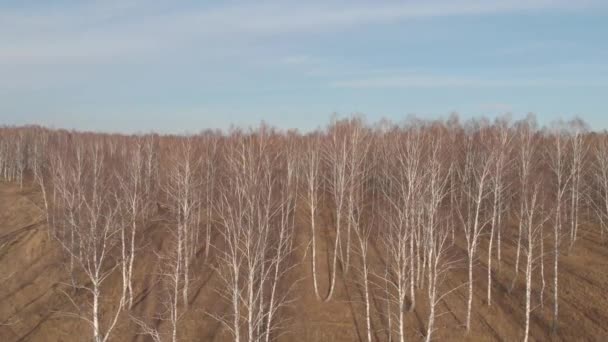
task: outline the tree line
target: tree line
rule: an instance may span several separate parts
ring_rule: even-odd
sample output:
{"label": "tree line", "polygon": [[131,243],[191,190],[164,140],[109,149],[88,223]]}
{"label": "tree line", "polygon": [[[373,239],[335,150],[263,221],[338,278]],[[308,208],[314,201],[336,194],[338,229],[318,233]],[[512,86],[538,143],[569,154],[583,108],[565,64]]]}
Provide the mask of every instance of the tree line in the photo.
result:
{"label": "tree line", "polygon": [[[217,290],[229,307],[228,312],[210,312],[237,341],[271,341],[289,329],[283,310],[294,299],[293,279],[288,276],[300,262],[309,262],[313,274],[303,275],[319,302],[335,301],[336,280],[341,273],[361,288],[367,342],[377,338],[402,341],[406,340],[406,316],[419,305],[427,306],[426,330],[419,335],[428,342],[436,329],[437,305],[463,286],[466,290],[465,331],[471,330],[475,291],[485,291],[485,305],[492,306],[494,272],[509,268],[513,278],[508,291],[512,291],[521,277],[525,282],[523,340],[529,339],[531,312],[539,306],[549,305],[553,314],[552,331],[559,331],[560,257],[574,249],[583,224],[598,230],[602,238],[608,227],[608,134],[590,132],[581,120],[555,123],[541,129],[532,116],[520,121],[475,119],[462,122],[455,115],[446,120],[408,120],[402,123],[383,121],[371,125],[359,117],[332,120],[326,128],[307,133],[278,130],[263,124],[254,129],[232,129],[227,132],[209,131],[191,135],[124,135],[55,130],[34,126],[0,128],[0,177],[5,181],[34,185],[41,191],[49,236],[64,251],[68,284],[74,291],[64,291],[77,309],[72,315],[90,324],[93,341],[109,341],[120,317],[127,317],[155,341],[180,341],[180,320],[191,307],[191,283],[200,276],[201,264],[208,264],[224,283]],[[169,323],[159,326],[129,313],[136,298],[143,233],[150,224],[161,217],[167,228],[163,249],[155,251],[161,271],[162,305],[156,317]],[[328,284],[321,283],[318,265],[319,240],[324,233],[330,235]],[[467,282],[453,286],[445,281],[462,264],[467,270]],[[298,233],[306,236],[306,261],[295,256]],[[108,277],[119,275],[122,286],[118,296],[104,285]],[[484,279],[477,279],[480,254],[487,258]],[[515,258],[505,263],[503,250],[512,244]],[[85,293],[86,303],[76,302],[75,291]],[[463,249],[464,261],[457,257],[453,249]],[[331,216],[331,222],[322,222],[323,212]],[[379,306],[372,303],[375,298],[384,303]]]}

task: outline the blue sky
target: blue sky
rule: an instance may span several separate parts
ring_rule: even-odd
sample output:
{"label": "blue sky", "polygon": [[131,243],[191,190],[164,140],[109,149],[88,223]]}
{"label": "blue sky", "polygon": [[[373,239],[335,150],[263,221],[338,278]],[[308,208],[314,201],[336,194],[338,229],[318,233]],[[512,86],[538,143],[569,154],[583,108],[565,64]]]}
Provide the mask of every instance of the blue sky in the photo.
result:
{"label": "blue sky", "polygon": [[164,132],[195,132],[205,128],[228,128],[230,124],[255,125],[262,120],[283,128],[313,129],[326,124],[333,112],[342,115],[361,113],[371,122],[384,117],[398,121],[411,114],[426,118],[440,118],[457,111],[464,117],[510,113],[516,118],[534,112],[541,123],[580,116],[594,129],[608,129],[608,1],[535,0],[491,1],[470,0],[390,1],[232,1],[218,2],[146,0],[52,1],[0,0],[0,124],[36,123],[56,127],[125,132],[155,131]]}

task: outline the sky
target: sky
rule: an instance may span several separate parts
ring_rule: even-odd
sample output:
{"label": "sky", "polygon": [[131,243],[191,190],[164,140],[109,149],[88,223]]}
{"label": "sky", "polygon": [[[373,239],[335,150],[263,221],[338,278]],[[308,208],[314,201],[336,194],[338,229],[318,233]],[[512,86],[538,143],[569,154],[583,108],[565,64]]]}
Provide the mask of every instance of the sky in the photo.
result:
{"label": "sky", "polygon": [[192,133],[208,128],[249,127],[263,121],[281,128],[295,128],[305,131],[325,126],[334,112],[340,116],[360,114],[371,122],[384,118],[400,121],[411,115],[431,119],[444,118],[455,111],[464,118],[510,114],[514,119],[534,112],[542,125],[561,119],[581,118],[594,130],[608,129],[608,1],[602,0],[465,0],[337,1],[333,0],[275,1],[61,0],[0,0],[0,125],[39,124],[52,127],[129,133],[133,132]]}

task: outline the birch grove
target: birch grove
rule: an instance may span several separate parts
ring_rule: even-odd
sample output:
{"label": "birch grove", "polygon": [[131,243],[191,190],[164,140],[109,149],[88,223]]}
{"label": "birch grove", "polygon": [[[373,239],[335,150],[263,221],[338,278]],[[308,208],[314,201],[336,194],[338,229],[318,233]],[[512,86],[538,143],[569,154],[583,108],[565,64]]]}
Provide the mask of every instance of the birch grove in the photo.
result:
{"label": "birch grove", "polygon": [[[521,328],[518,339],[540,339],[536,326],[552,327],[549,333],[558,334],[563,316],[565,262],[578,255],[577,244],[599,239],[603,245],[608,226],[608,139],[606,133],[588,132],[580,119],[540,129],[533,117],[513,121],[509,118],[460,120],[455,115],[446,120],[410,120],[369,124],[361,117],[332,120],[328,126],[311,132],[282,131],[263,124],[256,128],[209,131],[188,135],[116,135],[45,129],[41,127],[0,127],[0,181],[21,194],[35,193],[46,235],[60,252],[63,277],[57,290],[67,297],[70,310],[63,310],[61,318],[81,320],[95,342],[119,340],[128,329],[157,341],[190,341],[195,326],[210,319],[220,327],[218,335],[234,341],[273,341],[294,333],[299,307],[330,308],[349,303],[359,339],[369,341],[443,340],[456,327],[473,338],[482,327],[477,315],[501,311],[506,299],[518,304]],[[201,298],[218,299],[209,306],[201,305]],[[314,298],[314,304],[301,302],[302,298]],[[10,248],[9,240],[0,240],[0,245]],[[141,307],[151,297],[155,303]]]}
{"label": "birch grove", "polygon": [[[89,295],[90,310],[85,310],[85,313],[70,314],[89,323],[92,329],[92,339],[96,342],[108,341],[117,322],[125,302],[124,294],[119,298],[106,298],[104,283],[116,268],[112,266],[111,251],[118,243],[118,212],[114,197],[108,190],[109,175],[105,171],[107,160],[98,141],[90,145],[77,146],[73,155],[63,163],[57,171],[61,176],[57,178],[55,184],[58,194],[54,209],[62,212],[62,219],[55,224],[59,235],[57,239],[70,258],[70,272],[83,272],[84,277],[78,277],[72,284],[73,288],[86,291]],[[107,300],[119,300],[114,310],[107,312],[102,310]],[[83,312],[78,308],[77,312]],[[71,297],[72,303],[76,304]]]}
{"label": "birch grove", "polygon": [[[471,316],[473,300],[474,283],[473,274],[473,268],[480,237],[484,229],[491,218],[488,218],[487,202],[491,195],[490,186],[489,187],[491,169],[493,162],[493,152],[486,150],[482,147],[478,148],[473,147],[481,145],[471,137],[466,144],[464,167],[460,175],[463,186],[462,192],[463,194],[462,202],[458,212],[466,243],[466,248],[468,264],[468,292],[466,322],[466,330],[469,331],[471,326]],[[477,137],[479,140],[483,137]]]}

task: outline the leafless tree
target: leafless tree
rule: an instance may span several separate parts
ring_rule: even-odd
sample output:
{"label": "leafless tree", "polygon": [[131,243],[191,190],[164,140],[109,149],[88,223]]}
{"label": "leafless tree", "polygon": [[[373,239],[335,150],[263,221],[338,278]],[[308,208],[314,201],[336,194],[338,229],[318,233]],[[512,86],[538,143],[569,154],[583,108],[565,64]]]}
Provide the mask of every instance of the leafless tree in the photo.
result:
{"label": "leafless tree", "polygon": [[353,222],[350,221],[356,216],[353,212],[356,208],[357,196],[362,193],[361,188],[366,182],[367,160],[367,156],[370,146],[370,141],[368,133],[361,120],[357,119],[353,119],[350,123],[348,133],[348,144],[347,151],[348,155],[346,169],[347,169],[346,190],[346,221],[347,225],[346,250],[346,254],[344,264],[344,273],[348,273],[350,262],[350,247]]}
{"label": "leafless tree", "polygon": [[362,278],[361,283],[363,288],[365,311],[366,337],[368,342],[372,342],[372,335],[371,306],[370,283],[370,271],[368,258],[371,228],[369,223],[363,223],[361,219],[361,208],[354,208],[356,209],[350,212],[352,224],[352,227],[355,232],[358,244],[358,253],[361,258],[361,276]]}
{"label": "leafless tree", "polygon": [[337,274],[337,265],[338,255],[343,253],[341,245],[342,223],[343,214],[346,198],[348,177],[347,170],[349,154],[348,147],[348,140],[340,126],[332,128],[330,135],[330,143],[326,145],[325,156],[325,160],[329,170],[329,174],[328,185],[333,199],[336,234],[334,242],[329,291],[327,297],[323,300],[329,301],[333,296]]}
{"label": "leafless tree", "polygon": [[24,175],[27,165],[27,150],[28,146],[23,131],[18,131],[14,146],[15,150],[15,159],[17,174],[17,180],[21,189],[22,187],[23,189]]}
{"label": "leafless tree", "polygon": [[212,222],[213,220],[213,203],[216,198],[216,189],[218,166],[219,136],[212,134],[205,135],[202,143],[205,149],[205,156],[201,166],[203,168],[202,173],[204,176],[204,185],[201,189],[201,196],[205,198],[200,200],[199,213],[204,209],[205,213],[205,240],[204,244],[205,248],[205,260],[209,259],[209,253],[211,249]]}
{"label": "leafless tree", "polygon": [[469,331],[471,326],[471,315],[473,296],[474,279],[473,278],[473,266],[480,236],[486,225],[491,219],[487,213],[487,200],[491,195],[490,178],[494,157],[492,151],[488,151],[486,147],[482,145],[484,137],[475,137],[472,135],[468,137],[466,145],[465,164],[460,176],[462,187],[462,199],[463,203],[459,206],[459,215],[466,243],[468,266],[468,292],[466,326],[466,330]]}
{"label": "leafless tree", "polygon": [[155,321],[162,321],[169,322],[168,331],[164,331],[161,326],[153,322],[149,322],[141,318],[131,314],[131,319],[141,330],[140,334],[148,336],[155,342],[169,341],[176,342],[180,340],[180,323],[187,310],[186,304],[180,304],[182,295],[182,290],[184,282],[184,273],[183,231],[175,226],[169,225],[169,237],[163,245],[165,247],[160,251],[155,251],[158,262],[160,280],[158,284],[160,288],[159,300],[161,307],[151,318]]}
{"label": "leafless tree", "polygon": [[[375,223],[375,213],[373,212],[364,220],[365,205],[366,195],[368,191],[367,186],[370,173],[370,165],[363,162],[365,156],[353,156],[349,166],[350,172],[347,219],[351,228],[355,233],[357,244],[357,253],[360,257],[360,284],[363,289],[365,311],[366,335],[368,342],[372,341],[371,299],[370,282],[370,270],[369,259],[370,235],[372,231],[372,224]],[[368,144],[363,152],[367,152]],[[358,150],[358,147],[353,150]]]}
{"label": "leafless tree", "polygon": [[551,172],[553,181],[550,190],[553,195],[554,201],[553,238],[553,255],[554,259],[553,286],[553,332],[557,330],[558,323],[559,297],[559,287],[558,289],[560,247],[562,235],[562,228],[564,217],[564,210],[568,185],[571,179],[571,174],[567,169],[565,150],[567,141],[563,132],[559,129],[551,135],[552,144],[549,145],[548,154],[547,158]]}
{"label": "leafless tree", "polygon": [[0,169],[2,178],[7,181],[16,181],[22,189],[23,186],[24,174],[27,167],[28,160],[27,160],[29,145],[23,130],[11,128],[4,128],[3,140],[0,140]]}
{"label": "leafless tree", "polygon": [[199,168],[200,161],[195,154],[195,148],[192,137],[189,137],[184,140],[178,142],[177,152],[172,161],[173,166],[168,175],[168,179],[165,191],[170,201],[169,206],[171,208],[176,221],[177,237],[177,252],[175,257],[183,263],[182,268],[183,282],[181,288],[184,305],[187,307],[189,297],[188,292],[191,280],[190,267],[195,247],[193,238],[194,234],[192,230],[196,229],[196,214],[199,203],[199,198],[197,195],[197,189],[200,185],[196,172]]}
{"label": "leafless tree", "polygon": [[[249,341],[270,340],[274,332],[279,329],[277,312],[287,301],[286,295],[279,293],[281,280],[289,267],[287,261],[291,252],[293,232],[293,213],[295,209],[295,159],[276,152],[271,144],[273,136],[263,127],[256,131],[246,134],[236,132],[231,136],[225,157],[227,166],[222,184],[218,212],[221,224],[221,233],[225,247],[219,250],[220,268],[218,272],[226,285],[225,296],[230,303],[232,311],[230,316],[218,317],[232,334],[235,341],[245,340]],[[275,165],[284,165],[277,169]]]}
{"label": "leafless tree", "polygon": [[121,247],[122,259],[121,266],[123,281],[123,295],[126,299],[126,303],[129,309],[132,307],[134,298],[133,293],[133,267],[136,255],[136,242],[140,225],[144,227],[147,220],[147,214],[149,198],[145,191],[146,175],[144,171],[145,163],[145,156],[142,142],[138,138],[133,147],[128,147],[124,162],[124,168],[118,173],[116,178],[119,184],[120,193],[117,196],[120,202],[122,211],[121,240]]}
{"label": "leafless tree", "polygon": [[571,221],[569,250],[572,250],[573,247],[578,235],[579,219],[580,203],[581,191],[583,176],[583,171],[585,167],[585,160],[587,152],[587,147],[584,141],[580,128],[575,126],[574,131],[570,138],[571,152],[571,172],[570,193],[571,197],[570,210]]}
{"label": "leafless tree", "polygon": [[271,251],[270,264],[271,273],[268,280],[270,289],[270,293],[265,305],[260,306],[260,309],[266,311],[261,315],[265,317],[266,323],[265,330],[263,334],[266,342],[270,341],[273,334],[277,334],[281,328],[279,319],[278,311],[289,302],[289,290],[281,292],[280,287],[285,276],[291,268],[289,260],[292,253],[295,221],[296,201],[298,197],[297,188],[298,180],[296,171],[298,168],[297,155],[294,140],[289,140],[285,149],[284,155],[280,157],[283,163],[283,170],[281,170],[278,185],[278,195],[279,199],[278,208],[278,218],[277,222],[272,229],[275,234],[278,229],[278,236]]}
{"label": "leafless tree", "polygon": [[154,135],[146,135],[143,139],[144,163],[144,192],[151,201],[156,200],[159,188],[160,188],[159,165],[159,157],[158,138]]}
{"label": "leafless tree", "polygon": [[600,233],[602,238],[604,238],[604,231],[608,230],[608,137],[602,135],[594,152],[595,160],[594,171],[593,173],[595,182],[598,186],[596,191],[597,195],[597,199],[593,202],[595,210],[600,221]]}
{"label": "leafless tree", "polygon": [[523,229],[526,234],[525,239],[527,243],[527,247],[525,247],[526,256],[526,295],[525,318],[525,324],[524,341],[527,342],[529,338],[530,320],[530,315],[533,309],[531,305],[532,280],[533,276],[534,249],[540,237],[539,233],[542,229],[548,217],[543,215],[540,200],[539,202],[540,183],[536,182],[527,196],[523,198],[524,204],[524,212]]}
{"label": "leafless tree", "polygon": [[414,310],[416,303],[415,285],[416,281],[416,271],[420,266],[420,259],[419,250],[417,247],[418,232],[422,210],[421,205],[417,200],[422,192],[424,179],[422,175],[421,163],[422,157],[422,142],[423,134],[418,127],[412,127],[407,135],[403,136],[403,142],[397,145],[398,151],[395,156],[397,163],[397,176],[396,185],[398,188],[398,205],[402,206],[400,215],[403,215],[404,219],[405,228],[408,232],[407,237],[409,244],[409,266],[410,298],[411,302],[409,308],[410,312]]}
{"label": "leafless tree", "polygon": [[409,256],[408,247],[411,232],[407,229],[403,212],[399,210],[391,198],[386,200],[389,202],[382,216],[384,221],[384,229],[382,229],[382,239],[383,245],[386,255],[386,271],[384,276],[385,286],[384,293],[387,304],[388,332],[390,337],[393,332],[393,320],[399,342],[405,341],[405,322],[406,302],[409,286],[408,278],[410,274],[408,269],[409,263]]}
{"label": "leafless tree", "polygon": [[524,213],[525,207],[524,208],[525,201],[524,200],[528,195],[527,191],[529,191],[533,159],[536,153],[536,143],[534,135],[533,123],[529,121],[521,122],[518,132],[518,142],[519,146],[517,159],[518,163],[519,193],[519,199],[520,205],[518,229],[516,256],[514,275],[510,289],[511,291],[514,287],[519,273],[519,268],[521,249],[522,231],[525,217]]}
{"label": "leafless tree", "polygon": [[425,341],[431,341],[432,334],[435,328],[434,324],[436,316],[436,307],[446,294],[440,294],[440,287],[443,279],[451,265],[446,259],[447,247],[446,243],[449,233],[447,225],[448,221],[441,222],[441,205],[444,199],[449,194],[447,189],[449,178],[449,174],[444,168],[439,158],[439,154],[441,145],[439,138],[431,146],[431,156],[426,168],[427,172],[426,180],[425,195],[423,198],[425,215],[424,226],[424,249],[428,266],[427,271],[428,284],[427,285],[427,291],[429,306],[429,313]]}
{"label": "leafless tree", "polygon": [[[309,139],[305,148],[303,170],[303,179],[305,186],[305,190],[302,196],[308,208],[311,233],[311,240],[310,244],[311,252],[311,258],[312,276],[314,292],[317,299],[322,300],[319,290],[316,266],[316,224],[317,210],[319,203],[320,173],[320,139],[318,135]],[[323,300],[330,300],[327,297]]]}
{"label": "leafless tree", "polygon": [[40,189],[42,196],[45,214],[49,235],[50,237],[51,227],[51,221],[48,189],[50,186],[49,177],[52,172],[50,169],[50,159],[43,149],[49,144],[49,134],[45,131],[41,131],[38,136],[38,140],[34,147],[35,162],[32,167],[32,172],[34,181]]}
{"label": "leafless tree", "polygon": [[66,160],[62,161],[63,168],[59,171],[63,176],[55,179],[57,183],[59,202],[62,207],[63,216],[60,224],[62,231],[69,231],[71,239],[65,240],[66,234],[59,235],[57,240],[67,253],[78,268],[86,277],[86,281],[81,284],[73,284],[76,288],[84,290],[91,295],[91,311],[87,314],[82,313],[73,315],[91,324],[93,340],[97,342],[104,342],[108,340],[117,322],[124,304],[124,298],[120,298],[114,312],[110,314],[107,318],[102,316],[102,304],[105,299],[102,284],[114,272],[116,268],[111,259],[111,252],[118,243],[118,230],[117,204],[108,189],[109,177],[108,173],[105,169],[103,150],[98,141],[89,146],[77,148],[76,160]]}
{"label": "leafless tree", "polygon": [[416,257],[414,241],[419,217],[417,213],[424,208],[418,200],[422,191],[423,178],[420,171],[421,149],[421,134],[416,128],[412,128],[408,133],[392,132],[385,138],[382,165],[385,182],[381,189],[383,196],[383,219],[382,240],[386,255],[387,273],[384,278],[386,285],[385,292],[388,308],[389,334],[391,334],[392,322],[395,321],[396,331],[399,341],[405,341],[405,320],[406,300],[409,294],[410,303],[409,307],[412,311],[415,304],[415,275],[414,262]]}
{"label": "leafless tree", "polygon": [[505,123],[500,123],[495,137],[496,141],[494,146],[496,153],[491,180],[493,202],[492,207],[492,211],[488,249],[488,259],[487,268],[488,272],[487,289],[487,305],[491,306],[492,282],[492,251],[495,234],[499,243],[497,247],[498,251],[498,262],[500,268],[500,252],[501,228],[505,186],[505,170],[508,163],[508,157],[509,153],[508,149],[510,141],[509,129]]}
{"label": "leafless tree", "polygon": [[[608,227],[608,140],[606,133],[587,133],[580,120],[559,125],[557,130],[540,131],[532,117],[512,124],[506,119],[459,121],[455,115],[448,120],[428,121],[413,118],[398,126],[387,121],[371,127],[359,118],[333,120],[327,129],[305,135],[275,130],[264,125],[257,129],[225,133],[207,132],[193,136],[127,135],[72,132],[34,127],[0,127],[0,179],[26,188],[30,179],[40,191],[50,236],[61,245],[72,292],[66,294],[78,312],[68,315],[83,319],[91,325],[95,342],[106,342],[117,328],[123,309],[133,307],[141,274],[145,274],[142,247],[149,237],[146,229],[152,221],[154,240],[159,227],[168,229],[158,250],[156,268],[161,307],[153,317],[131,317],[140,330],[156,342],[185,338],[181,317],[194,311],[188,306],[202,266],[213,268],[223,285],[215,288],[229,306],[225,312],[204,312],[220,320],[236,341],[270,341],[278,338],[287,328],[283,308],[290,303],[292,283],[285,280],[296,262],[294,243],[302,232],[296,230],[296,205],[305,205],[300,213],[310,220],[305,232],[311,256],[313,290],[318,301],[330,301],[338,291],[340,274],[358,285],[365,328],[363,339],[371,341],[381,325],[388,340],[406,340],[408,312],[428,303],[428,323],[418,334],[429,342],[435,335],[441,299],[456,289],[447,289],[446,279],[463,244],[467,257],[466,330],[471,331],[477,275],[487,271],[487,305],[495,305],[496,275],[502,265],[502,239],[514,240],[514,276],[509,275],[510,291],[518,284],[525,290],[525,340],[529,339],[531,318],[537,304],[543,305],[546,288],[552,279],[553,332],[558,330],[561,247],[573,248],[587,217],[600,225],[602,238]],[[320,227],[330,224],[328,236],[329,287],[325,294],[319,270]],[[488,242],[487,269],[477,270],[479,246]],[[545,273],[545,248],[553,253],[553,272]],[[110,277],[119,281],[110,297]],[[569,237],[569,245],[561,243],[564,237]],[[328,212],[332,222],[323,222]]]}

